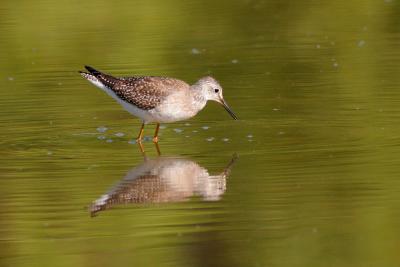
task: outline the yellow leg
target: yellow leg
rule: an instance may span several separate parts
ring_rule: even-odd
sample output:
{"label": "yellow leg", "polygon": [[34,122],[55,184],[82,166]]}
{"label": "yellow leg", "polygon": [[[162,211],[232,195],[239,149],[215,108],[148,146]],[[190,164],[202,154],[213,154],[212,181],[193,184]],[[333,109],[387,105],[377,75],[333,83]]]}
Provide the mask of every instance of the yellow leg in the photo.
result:
{"label": "yellow leg", "polygon": [[143,134],[143,132],[145,124],[143,122],[138,136],[136,140],[137,143],[141,143]]}
{"label": "yellow leg", "polygon": [[156,147],[158,157],[159,156],[161,156],[161,152],[159,147],[158,142],[156,142],[154,143]]}
{"label": "yellow leg", "polygon": [[156,128],[155,133],[153,138],[153,142],[156,143],[158,142],[158,134],[160,125],[158,122]]}

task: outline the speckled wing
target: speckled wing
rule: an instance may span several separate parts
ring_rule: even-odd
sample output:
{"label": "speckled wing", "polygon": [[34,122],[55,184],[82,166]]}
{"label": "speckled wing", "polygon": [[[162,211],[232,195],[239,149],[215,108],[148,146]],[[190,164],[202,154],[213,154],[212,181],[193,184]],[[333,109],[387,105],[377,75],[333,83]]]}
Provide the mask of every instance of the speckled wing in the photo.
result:
{"label": "speckled wing", "polygon": [[130,77],[128,78],[119,78],[118,80],[112,89],[116,94],[124,100],[140,108],[145,110],[149,110],[154,108],[162,102],[162,100],[170,94],[176,91],[181,89],[185,83],[181,81],[169,78],[157,77]]}
{"label": "speckled wing", "polygon": [[153,77],[149,76],[141,77],[135,77],[117,78],[104,74],[97,78],[118,95],[121,99],[142,109],[147,110],[153,109],[159,105],[165,97],[172,93],[190,86],[182,81],[176,79],[161,77]]}
{"label": "speckled wing", "polygon": [[101,72],[89,66],[85,66],[89,73],[79,71],[87,80],[96,79],[103,85],[114,92],[121,99],[143,110],[150,110],[156,107],[168,96],[179,91],[186,90],[190,87],[188,84],[180,80],[164,77],[147,76],[139,77],[126,77],[118,78]]}

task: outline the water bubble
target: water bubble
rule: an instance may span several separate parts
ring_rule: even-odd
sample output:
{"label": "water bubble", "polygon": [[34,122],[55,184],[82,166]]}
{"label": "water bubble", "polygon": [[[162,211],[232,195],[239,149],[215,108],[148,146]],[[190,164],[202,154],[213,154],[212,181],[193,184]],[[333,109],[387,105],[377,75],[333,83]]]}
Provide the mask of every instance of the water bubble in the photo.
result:
{"label": "water bubble", "polygon": [[196,130],[191,131],[194,133],[195,133],[199,132]]}
{"label": "water bubble", "polygon": [[14,81],[14,77],[8,77],[8,79],[7,77],[8,81]]}
{"label": "water bubble", "polygon": [[212,137],[207,138],[205,139],[210,142],[214,140],[216,138]]}
{"label": "water bubble", "polygon": [[132,139],[133,140],[128,141],[129,144],[136,144],[136,140]]}
{"label": "water bubble", "polygon": [[106,138],[106,136],[101,135],[96,138],[100,140],[105,140]]}
{"label": "water bubble", "polygon": [[337,68],[339,65],[337,62],[334,62],[333,65],[333,67]]}
{"label": "water bubble", "polygon": [[234,64],[237,64],[239,61],[237,59],[233,59],[231,62]]}
{"label": "water bubble", "polygon": [[179,133],[183,132],[183,130],[178,128],[174,128],[176,129],[172,129],[177,133]]}
{"label": "water bubble", "polygon": [[115,133],[115,136],[119,137],[123,137],[125,134],[121,132],[117,132],[119,133]]}
{"label": "water bubble", "polygon": [[114,141],[111,139],[107,139],[106,142],[108,143],[112,143]]}
{"label": "water bubble", "polygon": [[320,44],[317,44],[316,47],[318,49],[322,48],[321,47]]}
{"label": "water bubble", "polygon": [[222,141],[224,142],[228,142],[229,140],[229,138],[223,138]]}
{"label": "water bubble", "polygon": [[166,129],[168,127],[164,125],[160,125],[160,129]]}
{"label": "water bubble", "polygon": [[88,170],[92,170],[94,168],[99,167],[99,165],[95,164],[90,165],[87,169]]}
{"label": "water bubble", "polygon": [[363,40],[360,40],[357,45],[359,46],[357,47],[362,47],[367,43]]}
{"label": "water bubble", "polygon": [[196,48],[192,48],[191,51],[192,54],[196,55],[201,53],[200,50],[199,50]]}
{"label": "water bubble", "polygon": [[188,123],[185,123],[184,126],[190,126],[192,124]]}
{"label": "water bubble", "polygon": [[204,130],[207,130],[211,127],[207,126],[200,127]]}
{"label": "water bubble", "polygon": [[253,138],[253,135],[252,134],[248,134],[247,137],[249,138]]}
{"label": "water bubble", "polygon": [[101,133],[103,133],[107,131],[108,129],[108,128],[104,126],[101,126],[96,129],[96,130]]}

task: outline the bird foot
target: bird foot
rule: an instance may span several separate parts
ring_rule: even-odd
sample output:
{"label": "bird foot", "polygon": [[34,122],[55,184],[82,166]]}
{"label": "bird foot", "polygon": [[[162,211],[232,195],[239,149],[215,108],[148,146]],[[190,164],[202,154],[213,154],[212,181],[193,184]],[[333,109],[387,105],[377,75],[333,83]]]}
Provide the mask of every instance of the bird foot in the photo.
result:
{"label": "bird foot", "polygon": [[152,139],[154,143],[158,143],[158,136],[154,136],[156,137],[152,137],[154,138]]}
{"label": "bird foot", "polygon": [[135,139],[136,143],[142,143],[143,138],[142,140],[142,138],[137,138]]}

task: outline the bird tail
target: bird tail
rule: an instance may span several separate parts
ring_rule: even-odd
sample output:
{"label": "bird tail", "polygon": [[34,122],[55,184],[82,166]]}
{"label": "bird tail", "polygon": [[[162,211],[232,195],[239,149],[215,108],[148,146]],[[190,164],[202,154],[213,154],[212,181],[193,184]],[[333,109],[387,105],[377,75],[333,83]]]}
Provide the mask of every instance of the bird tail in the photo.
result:
{"label": "bird tail", "polygon": [[98,71],[95,69],[91,67],[86,65],[85,68],[86,68],[88,72],[83,71],[79,71],[80,74],[85,78],[87,78],[91,76],[94,78],[96,78],[102,74],[100,71]]}
{"label": "bird tail", "polygon": [[108,75],[97,70],[89,66],[85,65],[85,67],[88,72],[83,71],[79,71],[80,74],[86,79],[93,83],[97,86],[99,87],[104,86],[108,88],[113,88],[113,86],[117,83],[118,79],[110,75]]}
{"label": "bird tail", "polygon": [[96,77],[102,74],[103,74],[103,73],[89,66],[85,65],[85,67],[89,73]]}

